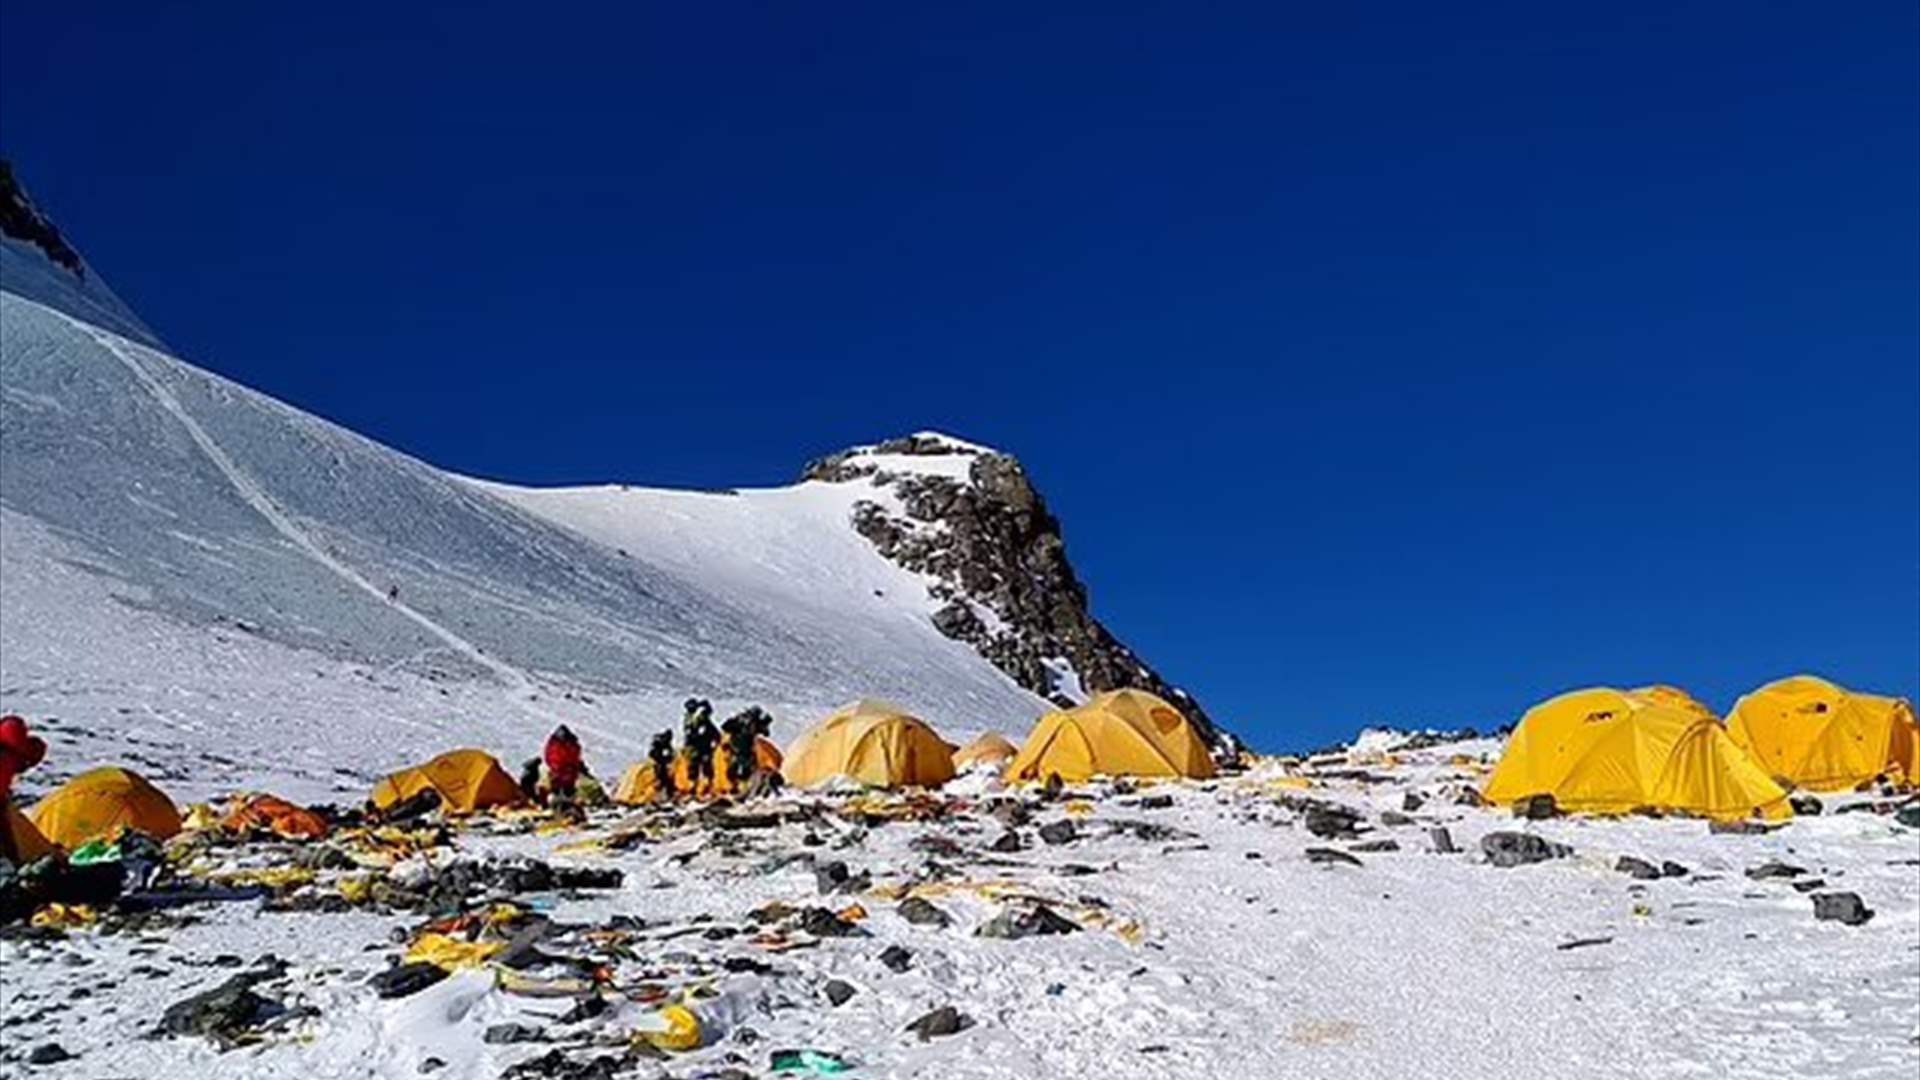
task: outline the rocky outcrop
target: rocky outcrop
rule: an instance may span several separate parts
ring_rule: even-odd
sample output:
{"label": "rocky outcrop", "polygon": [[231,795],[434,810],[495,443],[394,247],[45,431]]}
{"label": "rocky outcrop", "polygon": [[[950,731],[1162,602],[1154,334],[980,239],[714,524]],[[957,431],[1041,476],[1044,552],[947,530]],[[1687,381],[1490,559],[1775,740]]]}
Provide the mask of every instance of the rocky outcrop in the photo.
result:
{"label": "rocky outcrop", "polygon": [[37,210],[16,179],[10,162],[0,158],[0,233],[39,248],[51,262],[80,278],[85,276],[84,265],[78,253],[62,235],[56,226]]}
{"label": "rocky outcrop", "polygon": [[[1060,527],[1016,458],[935,434],[921,433],[832,455],[808,464],[802,479],[838,483],[863,483],[875,489],[875,497],[856,502],[851,525],[888,560],[930,578],[928,592],[939,604],[930,617],[942,634],[967,643],[1022,686],[1061,705],[1074,704],[1083,694],[1134,687],[1151,691],[1180,706],[1213,745],[1225,749],[1232,744],[1188,693],[1170,684],[1090,614],[1086,590],[1068,561]],[[923,469],[899,458],[929,459]]]}

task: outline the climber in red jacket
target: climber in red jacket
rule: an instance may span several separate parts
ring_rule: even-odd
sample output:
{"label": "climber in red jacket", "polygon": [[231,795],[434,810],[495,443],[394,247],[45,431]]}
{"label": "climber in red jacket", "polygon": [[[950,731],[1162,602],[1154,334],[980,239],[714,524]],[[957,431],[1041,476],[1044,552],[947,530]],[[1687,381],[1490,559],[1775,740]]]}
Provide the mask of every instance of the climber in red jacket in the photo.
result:
{"label": "climber in red jacket", "polygon": [[549,797],[561,797],[570,800],[574,797],[577,783],[585,771],[581,745],[577,737],[564,725],[560,725],[550,736],[545,745],[543,756],[546,767]]}
{"label": "climber in red jacket", "polygon": [[25,718],[10,714],[0,718],[0,800],[10,799],[12,784],[17,774],[39,764],[45,756],[46,745],[43,740],[30,734]]}

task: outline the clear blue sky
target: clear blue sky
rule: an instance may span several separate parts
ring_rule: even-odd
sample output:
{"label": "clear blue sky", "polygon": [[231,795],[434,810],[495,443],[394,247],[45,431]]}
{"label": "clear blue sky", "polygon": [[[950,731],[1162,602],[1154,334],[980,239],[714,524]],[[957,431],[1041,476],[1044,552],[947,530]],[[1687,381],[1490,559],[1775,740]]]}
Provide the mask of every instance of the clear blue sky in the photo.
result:
{"label": "clear blue sky", "polygon": [[1920,668],[1920,8],[1905,1],[1849,4],[1455,5],[1425,3],[1132,7],[1128,13],[892,4],[475,5],[433,16],[405,4],[7,4],[0,18],[0,142],[43,202],[123,296],[188,358],[448,468],[523,482],[783,483],[809,455],[915,428],[938,427],[1018,453],[1045,487],[1100,616],[1257,744],[1305,745],[1371,722],[1496,724],[1540,697],[1581,684],[1674,680],[1724,708],[1740,689],[1801,668],[1912,696]]}

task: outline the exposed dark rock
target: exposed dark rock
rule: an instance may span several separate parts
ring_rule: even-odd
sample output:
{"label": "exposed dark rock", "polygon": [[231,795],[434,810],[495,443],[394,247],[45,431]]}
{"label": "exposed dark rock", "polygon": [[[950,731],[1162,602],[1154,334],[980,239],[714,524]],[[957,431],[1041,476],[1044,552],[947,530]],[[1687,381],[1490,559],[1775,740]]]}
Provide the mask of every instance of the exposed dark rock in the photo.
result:
{"label": "exposed dark rock", "polygon": [[993,851],[1003,853],[1013,853],[1022,850],[1023,845],[1019,834],[1010,829],[1001,834],[989,847]]}
{"label": "exposed dark rock", "polygon": [[952,917],[942,909],[921,897],[909,897],[901,902],[895,910],[907,922],[918,925],[928,925],[945,928],[951,925]]}
{"label": "exposed dark rock", "polygon": [[1320,847],[1306,848],[1304,854],[1308,861],[1316,864],[1362,866],[1362,860],[1350,854],[1335,849]]}
{"label": "exposed dark rock", "polygon": [[1452,854],[1458,851],[1451,836],[1450,830],[1445,827],[1434,827],[1427,830],[1432,852],[1436,854]]}
{"label": "exposed dark rock", "polygon": [[71,1060],[75,1057],[56,1041],[35,1046],[26,1056],[27,1063],[33,1065],[49,1065]]}
{"label": "exposed dark rock", "polygon": [[1875,915],[1854,892],[1837,892],[1833,893],[1817,893],[1812,896],[1816,920],[1837,921],[1849,926],[1863,925]]}
{"label": "exposed dark rock", "polygon": [[974,1021],[970,1017],[951,1006],[943,1006],[930,1011],[908,1024],[905,1030],[915,1033],[924,1041],[954,1034],[973,1026]]}
{"label": "exposed dark rock", "polygon": [[505,1044],[544,1041],[544,1034],[540,1029],[520,1023],[507,1022],[491,1025],[483,1032],[482,1041],[488,1044]]}
{"label": "exposed dark rock", "polygon": [[1686,866],[1670,860],[1663,860],[1660,867],[1662,877],[1686,877],[1690,871]]}
{"label": "exposed dark rock", "polygon": [[544,1054],[518,1063],[508,1068],[500,1075],[509,1080],[609,1080],[628,1072],[634,1064],[632,1055],[603,1054],[591,1058],[571,1059],[557,1047]]}
{"label": "exposed dark rock", "polygon": [[882,965],[897,973],[905,973],[912,965],[913,954],[910,950],[897,944],[889,946],[883,950],[879,958]]}
{"label": "exposed dark rock", "polygon": [[1806,873],[1805,869],[1776,861],[1770,861],[1757,867],[1750,868],[1744,872],[1748,878],[1758,881],[1765,880],[1788,879],[1801,876]]}
{"label": "exposed dark rock", "polygon": [[866,931],[857,925],[841,918],[835,913],[824,908],[810,907],[802,911],[795,922],[796,928],[816,937],[858,937],[867,936]]}
{"label": "exposed dark rock", "polygon": [[78,253],[64,238],[57,227],[37,210],[16,179],[10,162],[0,158],[0,233],[38,247],[50,261],[78,277],[84,277],[84,266]]}
{"label": "exposed dark rock", "polygon": [[1661,869],[1650,862],[1631,856],[1623,855],[1616,861],[1615,870],[1640,880],[1655,880],[1663,876]]}
{"label": "exposed dark rock", "polygon": [[1824,805],[1820,799],[1810,794],[1797,794],[1790,797],[1789,801],[1794,814],[1800,816],[1819,816],[1823,811]]}
{"label": "exposed dark rock", "polygon": [[1078,924],[1056,913],[1048,905],[1036,903],[1023,910],[1009,909],[1002,911],[976,930],[977,937],[1015,940],[1030,937],[1078,932],[1081,928]]}
{"label": "exposed dark rock", "polygon": [[1308,806],[1303,824],[1311,834],[1322,839],[1352,839],[1357,837],[1360,814],[1348,808],[1334,805],[1315,804]]}
{"label": "exposed dark rock", "polygon": [[[941,633],[966,643],[1028,690],[1064,705],[1073,703],[1049,661],[1065,659],[1086,692],[1139,687],[1161,696],[1181,710],[1211,745],[1226,753],[1234,746],[1190,695],[1168,683],[1090,614],[1087,592],[1068,561],[1060,527],[1017,460],[1009,456],[962,446],[930,434],[887,440],[872,449],[876,453],[970,458],[967,478],[881,470],[867,451],[849,450],[809,463],[802,479],[839,483],[861,483],[892,491],[904,515],[891,515],[877,500],[856,502],[851,524],[887,560],[935,579],[928,592],[943,604],[932,618]],[[993,613],[992,627],[982,613]]]}
{"label": "exposed dark rock", "polygon": [[857,994],[855,988],[844,980],[834,979],[827,982],[823,988],[823,994],[833,1006],[838,1007]]}
{"label": "exposed dark rock", "polygon": [[253,987],[262,977],[262,973],[241,973],[214,988],[169,1005],[161,1017],[159,1032],[166,1035],[197,1035],[206,1037],[222,1048],[235,1046],[251,1029],[285,1011],[279,1004],[254,992]]}
{"label": "exposed dark rock", "polygon": [[1511,832],[1493,832],[1482,837],[1482,849],[1491,864],[1501,868],[1510,868],[1573,855],[1573,849],[1567,846],[1551,842],[1534,835]]}
{"label": "exposed dark rock", "polygon": [[1078,838],[1078,830],[1072,820],[1063,818],[1044,825],[1038,830],[1041,839],[1050,845],[1058,845],[1070,843]]}
{"label": "exposed dark rock", "polygon": [[1355,853],[1373,853],[1396,852],[1402,849],[1396,840],[1389,838],[1382,838],[1374,840],[1364,841],[1351,845],[1350,850]]}

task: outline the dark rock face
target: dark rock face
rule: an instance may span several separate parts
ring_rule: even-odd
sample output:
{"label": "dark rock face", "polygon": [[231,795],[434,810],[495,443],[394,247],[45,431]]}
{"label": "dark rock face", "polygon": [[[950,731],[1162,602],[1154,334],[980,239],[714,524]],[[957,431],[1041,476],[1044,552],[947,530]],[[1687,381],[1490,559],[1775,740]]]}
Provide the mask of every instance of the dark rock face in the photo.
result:
{"label": "dark rock face", "polygon": [[[891,562],[935,579],[928,592],[943,604],[931,618],[942,634],[967,643],[1025,688],[1062,705],[1074,704],[1060,675],[1047,661],[1066,660],[1087,692],[1134,688],[1153,692],[1179,707],[1213,747],[1231,749],[1231,738],[1218,730],[1196,699],[1168,683],[1089,613],[1087,592],[1068,561],[1059,525],[1015,458],[952,443],[935,435],[921,434],[886,441],[868,451],[846,451],[809,463],[801,478],[834,483],[861,483],[890,491],[905,512],[900,517],[875,500],[856,503],[852,526]],[[870,454],[971,458],[966,482],[947,476],[896,473],[879,467]]]}
{"label": "dark rock face", "polygon": [[84,266],[78,253],[51,222],[36,209],[16,180],[10,163],[0,158],[0,233],[39,247],[49,260],[78,277],[84,277]]}

